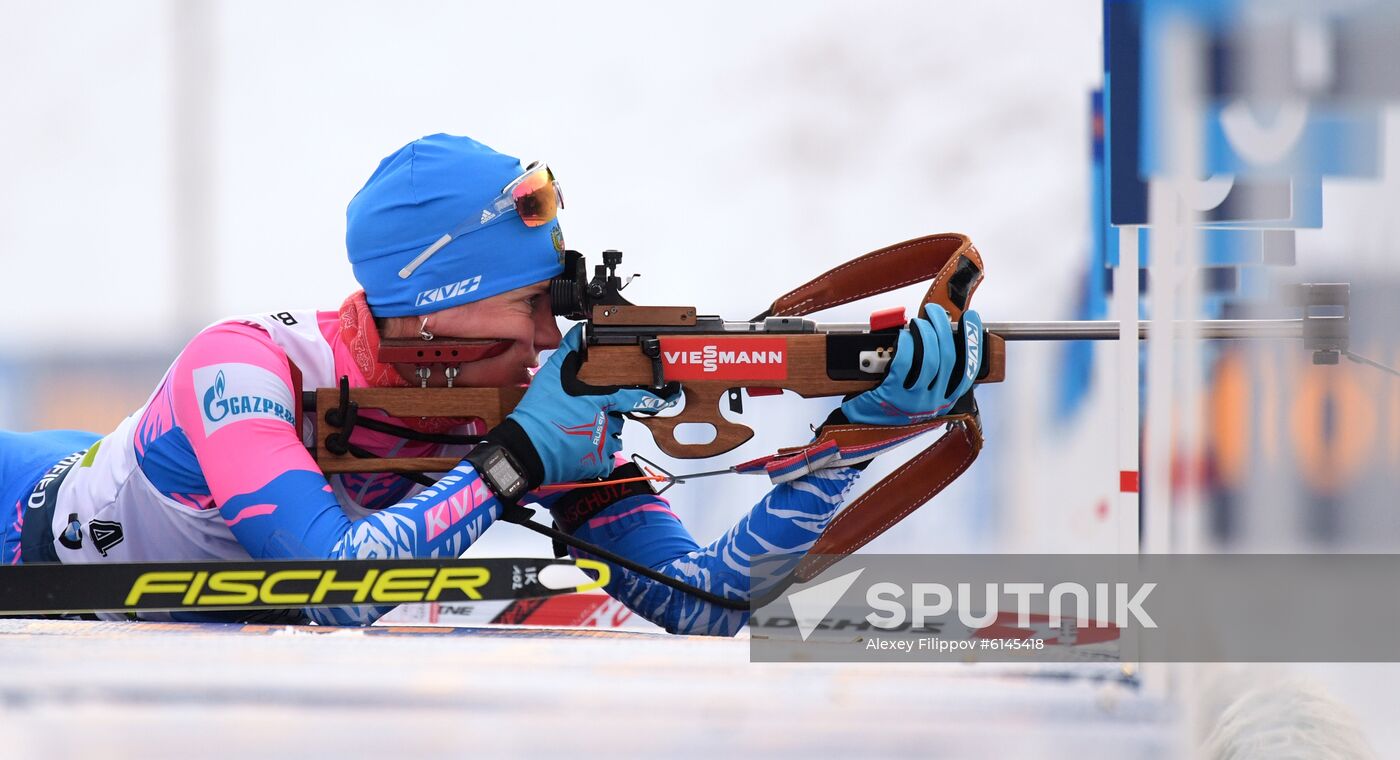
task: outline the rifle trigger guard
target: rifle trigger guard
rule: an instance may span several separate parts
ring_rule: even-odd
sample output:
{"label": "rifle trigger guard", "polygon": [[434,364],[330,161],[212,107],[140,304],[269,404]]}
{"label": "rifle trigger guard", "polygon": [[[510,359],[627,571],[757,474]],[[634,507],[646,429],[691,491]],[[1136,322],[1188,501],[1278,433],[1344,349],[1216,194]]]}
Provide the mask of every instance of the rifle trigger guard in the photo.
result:
{"label": "rifle trigger guard", "polygon": [[[639,421],[650,430],[659,449],[670,456],[680,459],[706,458],[726,453],[752,438],[754,431],[749,427],[729,421],[721,415],[719,404],[728,391],[726,387],[703,383],[682,384],[682,391],[685,396],[685,406],[680,414],[664,417],[653,416]],[[682,443],[675,437],[675,430],[680,424],[706,423],[715,429],[715,439],[707,443],[699,444]]]}
{"label": "rifle trigger guard", "polygon": [[649,390],[658,391],[664,390],[666,384],[663,365],[661,359],[661,348],[659,338],[653,337],[641,340],[641,351],[643,355],[651,359],[652,371],[652,383]]}

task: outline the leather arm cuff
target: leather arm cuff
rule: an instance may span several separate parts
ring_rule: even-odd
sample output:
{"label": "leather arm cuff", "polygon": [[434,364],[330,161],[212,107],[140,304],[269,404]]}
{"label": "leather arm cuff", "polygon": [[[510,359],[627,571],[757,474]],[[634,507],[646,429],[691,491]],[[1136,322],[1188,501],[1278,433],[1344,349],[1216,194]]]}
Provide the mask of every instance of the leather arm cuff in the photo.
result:
{"label": "leather arm cuff", "polygon": [[601,511],[627,497],[638,495],[653,495],[653,491],[645,482],[615,483],[609,481],[640,477],[644,474],[635,463],[626,463],[615,468],[608,480],[597,486],[570,490],[550,506],[550,511],[560,529],[572,535],[582,525]]}
{"label": "leather arm cuff", "polygon": [[[828,426],[837,425],[845,425],[850,424],[850,420],[846,416],[839,404],[829,415],[818,428],[817,435],[820,436],[822,430]],[[846,466],[863,472],[874,460],[869,458],[868,460]]]}

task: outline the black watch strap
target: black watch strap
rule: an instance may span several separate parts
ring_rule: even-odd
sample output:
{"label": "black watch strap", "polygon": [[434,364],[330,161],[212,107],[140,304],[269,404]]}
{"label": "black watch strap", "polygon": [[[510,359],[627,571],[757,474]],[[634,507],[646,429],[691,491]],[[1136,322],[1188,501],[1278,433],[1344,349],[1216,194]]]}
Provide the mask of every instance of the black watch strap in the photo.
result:
{"label": "black watch strap", "polygon": [[493,441],[486,441],[476,446],[465,458],[475,469],[501,502],[512,505],[516,504],[520,498],[533,487],[525,469],[511,453],[507,447]]}
{"label": "black watch strap", "polygon": [[535,488],[544,481],[544,469],[543,464],[533,444],[525,433],[524,429],[513,419],[508,418],[487,433],[482,443],[478,445],[464,458],[475,466],[478,472],[495,490],[495,485],[487,475],[487,456],[498,447],[505,450],[514,469],[525,479],[525,487],[521,494]]}

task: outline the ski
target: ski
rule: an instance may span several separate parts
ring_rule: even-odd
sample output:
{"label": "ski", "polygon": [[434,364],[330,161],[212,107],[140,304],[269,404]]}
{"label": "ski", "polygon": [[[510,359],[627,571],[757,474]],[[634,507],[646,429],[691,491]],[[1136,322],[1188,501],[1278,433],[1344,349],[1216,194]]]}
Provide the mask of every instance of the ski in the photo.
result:
{"label": "ski", "polygon": [[[607,564],[587,559],[485,558],[481,559],[398,559],[170,562],[18,565],[0,568],[0,615],[59,614],[102,612],[246,610],[439,602],[443,603],[540,598],[604,588],[611,578]],[[574,585],[548,586],[541,575],[551,567],[574,567],[590,580]]]}
{"label": "ski", "polygon": [[637,615],[622,602],[601,591],[549,597],[471,602],[441,602],[401,606],[387,613],[376,622],[382,626],[436,626],[473,627],[506,625],[539,628],[585,628],[660,633],[664,631],[661,627]]}

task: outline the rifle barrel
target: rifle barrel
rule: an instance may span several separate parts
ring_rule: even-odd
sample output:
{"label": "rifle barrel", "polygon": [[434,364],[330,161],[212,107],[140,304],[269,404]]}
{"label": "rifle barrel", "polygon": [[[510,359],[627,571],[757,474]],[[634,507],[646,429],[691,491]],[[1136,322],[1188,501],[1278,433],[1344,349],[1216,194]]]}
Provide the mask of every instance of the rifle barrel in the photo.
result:
{"label": "rifle barrel", "polygon": [[[1120,338],[1120,323],[1116,321],[1089,321],[987,322],[984,326],[988,332],[1002,336],[1006,340],[1040,341],[1053,340],[1115,340]],[[1302,338],[1304,320],[1300,318],[1286,319],[1229,319],[1177,321],[1173,324],[1173,332],[1179,336],[1193,330],[1198,337],[1205,339],[1273,339]],[[1154,323],[1144,319],[1138,323],[1139,339],[1147,339]]]}
{"label": "rifle barrel", "polygon": [[[1102,340],[1116,340],[1120,338],[1120,325],[1118,321],[1106,320],[1081,320],[1077,321],[1032,321],[984,322],[986,331],[1010,341]],[[1197,337],[1204,339],[1300,339],[1304,337],[1304,318],[1284,318],[1280,319],[1249,319],[1181,320],[1174,322],[1174,332],[1178,335],[1185,335],[1188,329],[1195,329]],[[829,332],[851,332],[868,329],[868,325],[860,323],[827,323],[819,328]],[[1154,323],[1145,319],[1138,324],[1139,339],[1147,339]],[[1345,317],[1311,317],[1311,321],[1345,320]]]}

